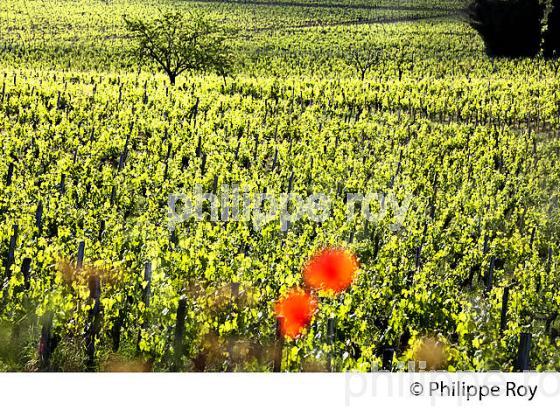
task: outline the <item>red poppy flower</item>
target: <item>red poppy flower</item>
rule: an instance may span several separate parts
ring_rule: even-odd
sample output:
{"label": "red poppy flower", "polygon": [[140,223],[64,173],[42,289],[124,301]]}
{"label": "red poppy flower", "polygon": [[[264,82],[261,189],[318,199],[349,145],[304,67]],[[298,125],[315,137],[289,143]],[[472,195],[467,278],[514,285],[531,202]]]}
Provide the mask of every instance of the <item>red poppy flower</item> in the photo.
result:
{"label": "red poppy flower", "polygon": [[343,291],[352,283],[356,276],[358,268],[358,261],[354,255],[347,250],[330,248],[317,253],[306,265],[303,272],[305,283],[310,287],[317,289],[334,291],[336,293]]}
{"label": "red poppy flower", "polygon": [[295,338],[300,335],[304,328],[309,325],[317,307],[317,300],[310,294],[298,289],[291,291],[276,303],[275,310],[277,317],[282,318],[281,325],[281,331],[284,336]]}

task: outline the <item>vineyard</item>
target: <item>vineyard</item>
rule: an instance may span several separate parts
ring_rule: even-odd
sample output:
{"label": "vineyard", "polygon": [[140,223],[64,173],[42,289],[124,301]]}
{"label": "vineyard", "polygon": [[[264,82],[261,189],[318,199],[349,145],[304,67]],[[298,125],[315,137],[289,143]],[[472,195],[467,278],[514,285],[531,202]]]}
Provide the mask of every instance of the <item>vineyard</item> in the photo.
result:
{"label": "vineyard", "polygon": [[[261,0],[255,1],[105,0],[6,0],[0,6],[0,254],[0,371],[370,371],[376,368],[400,370],[412,360],[440,370],[560,370],[560,63],[540,58],[492,59],[485,55],[482,41],[463,19],[460,0]],[[149,17],[161,9],[203,10],[234,32],[231,46],[236,57],[232,75],[226,79],[211,73],[185,73],[174,85],[150,63],[135,61],[121,16]],[[197,185],[210,194],[232,185],[244,186],[251,192],[323,193],[332,200],[330,216],[320,223],[302,218],[281,229],[280,221],[214,221],[207,206],[202,220],[189,219],[169,229],[169,195],[192,192]],[[318,310],[302,336],[281,338],[274,305],[291,288],[302,286],[302,269],[317,250],[335,246],[353,251],[360,263],[355,283],[336,296],[318,291]],[[375,193],[408,205],[404,216],[378,202],[376,220],[346,217],[348,194]],[[349,56],[356,43],[381,49],[378,63],[361,78]]]}

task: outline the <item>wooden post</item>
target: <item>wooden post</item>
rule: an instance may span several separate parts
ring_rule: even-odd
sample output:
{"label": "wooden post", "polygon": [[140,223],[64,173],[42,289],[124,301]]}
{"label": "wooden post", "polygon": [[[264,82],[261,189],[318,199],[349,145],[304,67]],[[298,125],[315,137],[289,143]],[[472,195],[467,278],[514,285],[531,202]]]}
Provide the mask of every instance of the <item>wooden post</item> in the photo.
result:
{"label": "wooden post", "polygon": [[327,325],[327,342],[329,346],[327,358],[327,372],[331,372],[335,371],[335,367],[333,365],[334,348],[335,330],[335,322],[334,318],[328,318]]}
{"label": "wooden post", "polygon": [[126,312],[126,307],[119,311],[117,318],[113,324],[111,331],[112,343],[112,351],[117,353],[120,347],[120,343],[121,331],[125,316]]}
{"label": "wooden post", "polygon": [[8,170],[6,178],[6,186],[10,186],[12,182],[13,177],[14,165],[13,163],[10,163],[8,167]]}
{"label": "wooden post", "polygon": [[195,155],[198,157],[200,157],[202,153],[202,136],[200,135],[199,134],[197,146],[195,150]]}
{"label": "wooden post", "polygon": [[483,250],[483,254],[486,254],[488,252],[489,248],[489,239],[487,235],[485,235],[484,238]]}
{"label": "wooden post", "polygon": [[254,140],[255,142],[255,148],[254,152],[253,161],[256,162],[258,157],[258,150],[259,142],[259,138],[258,134],[255,134]]}
{"label": "wooden post", "polygon": [[65,183],[66,175],[64,174],[61,175],[61,180],[59,186],[59,191],[61,195],[64,195],[65,193]]}
{"label": "wooden post", "polygon": [[173,227],[175,228],[171,231],[170,237],[169,239],[171,244],[175,247],[178,245],[178,238],[177,231],[177,227]]}
{"label": "wooden post", "polygon": [[[235,361],[235,355],[234,350],[235,344],[237,340],[236,336],[238,331],[232,330],[230,332],[232,336],[226,343],[226,350],[228,354],[228,358],[225,371],[227,372],[231,372],[235,371],[236,366]],[[231,312],[237,311],[236,310],[238,303],[240,284],[239,282],[231,282],[230,285],[230,295],[229,308]],[[238,322],[238,326],[242,327],[242,324]],[[238,320],[242,319],[238,316]]]}
{"label": "wooden post", "polygon": [[77,269],[82,269],[83,265],[85,248],[85,243],[84,241],[80,241],[78,249],[77,260],[77,266],[76,264]]}
{"label": "wooden post", "polygon": [[521,372],[529,370],[530,362],[530,354],[532,334],[528,333],[520,333],[520,339],[518,351],[518,356],[517,361],[516,370]]}
{"label": "wooden post", "polygon": [[392,364],[395,352],[396,351],[392,348],[386,348],[383,350],[382,357],[382,370],[391,371],[393,366]]}
{"label": "wooden post", "polygon": [[96,275],[91,275],[88,279],[88,285],[90,293],[90,300],[94,303],[88,314],[88,322],[86,325],[85,337],[86,341],[86,357],[87,355],[86,365],[87,371],[95,371],[95,338],[99,331],[100,325],[101,302],[100,304],[101,289],[100,278]]}
{"label": "wooden post", "polygon": [[[171,155],[172,148],[172,144],[170,143],[169,143],[166,157],[165,161],[164,176],[164,180],[167,180],[169,168],[169,159]],[[167,138],[168,131],[165,128],[165,138]]]}
{"label": "wooden post", "polygon": [[110,204],[112,207],[115,203],[117,191],[116,190],[116,186],[113,186],[111,191],[110,200]]}
{"label": "wooden post", "polygon": [[198,113],[199,104],[200,100],[198,96],[194,105],[191,112],[191,118],[194,122],[195,126]]}
{"label": "wooden post", "polygon": [[501,313],[500,324],[500,333],[503,333],[506,328],[507,324],[507,315],[509,300],[509,294],[510,290],[509,287],[505,287],[503,292],[502,301]]}
{"label": "wooden post", "polygon": [[276,167],[278,158],[278,149],[276,149],[275,152],[272,165],[271,168],[272,171],[274,171]]}
{"label": "wooden post", "polygon": [[13,234],[10,238],[10,242],[8,252],[6,263],[6,267],[5,274],[7,280],[9,281],[11,277],[11,268],[14,262],[15,258],[15,251],[17,242],[18,230],[18,225],[13,225]]}
{"label": "wooden post", "polygon": [[[118,352],[120,345],[121,332],[126,316],[128,305],[132,299],[128,294],[125,300],[124,305],[119,311],[119,313],[115,321],[111,330],[112,344],[112,352]],[[141,336],[141,331],[139,331],[138,340],[138,344]],[[139,352],[139,348],[138,346],[137,355]]]}
{"label": "wooden post", "polygon": [[282,353],[283,349],[284,339],[282,328],[283,328],[284,317],[278,317],[276,324],[276,338],[274,346],[273,371],[273,372],[278,373],[282,371],[282,358],[283,354]]}
{"label": "wooden post", "polygon": [[215,195],[217,194],[218,186],[218,175],[215,175],[213,181],[212,189],[212,193]]}
{"label": "wooden post", "polygon": [[422,245],[421,245],[416,248],[415,261],[415,265],[416,271],[420,271],[419,270],[421,266],[421,255]]}
{"label": "wooden post", "polygon": [[292,169],[292,171],[289,178],[288,183],[288,193],[292,193],[291,192],[293,188],[293,184],[294,172]]}
{"label": "wooden post", "polygon": [[37,230],[37,234],[40,236],[42,229],[42,224],[43,208],[43,204],[41,200],[40,200],[37,205],[35,216],[35,225]]}
{"label": "wooden post", "polygon": [[552,247],[549,247],[548,252],[547,262],[546,267],[546,272],[549,274],[551,270],[552,263],[552,259],[553,253]]}
{"label": "wooden post", "polygon": [[98,241],[100,242],[102,241],[106,226],[105,220],[101,220],[98,235]]}
{"label": "wooden post", "polygon": [[30,272],[31,258],[24,258],[22,262],[21,272],[24,278],[24,289],[29,291],[30,287]]}
{"label": "wooden post", "polygon": [[493,284],[493,278],[495,263],[495,258],[493,255],[490,259],[489,268],[486,275],[485,279],[485,289],[486,293],[488,293],[492,290]]}
{"label": "wooden post", "polygon": [[144,272],[144,281],[147,282],[147,283],[142,293],[142,301],[143,301],[146,308],[148,308],[150,304],[151,292],[152,269],[152,265],[150,261],[145,263]]}
{"label": "wooden post", "polygon": [[[148,282],[142,290],[142,300],[146,309],[149,307],[151,298],[151,290],[152,270],[152,266],[151,262],[146,262],[144,266],[144,281]],[[140,342],[142,338],[142,331],[147,329],[148,323],[145,315],[141,327],[138,332],[137,345],[137,349],[136,354],[139,355],[140,353]]]}
{"label": "wooden post", "polygon": [[174,371],[180,370],[182,366],[183,346],[183,341],[185,330],[186,302],[186,300],[183,296],[179,301],[177,310],[174,343]]}
{"label": "wooden post", "polygon": [[[119,164],[118,162],[117,172],[119,172],[124,168],[126,159],[127,159],[128,153],[128,147],[130,136],[130,134],[126,139],[124,148],[119,158]],[[132,132],[132,126],[130,131]]]}
{"label": "wooden post", "polygon": [[49,369],[50,363],[50,358],[53,351],[55,347],[53,342],[52,331],[52,327],[53,319],[54,315],[52,311],[48,311],[45,315],[42,320],[42,326],[41,335],[38,352],[39,354],[39,368],[41,371],[45,371]]}

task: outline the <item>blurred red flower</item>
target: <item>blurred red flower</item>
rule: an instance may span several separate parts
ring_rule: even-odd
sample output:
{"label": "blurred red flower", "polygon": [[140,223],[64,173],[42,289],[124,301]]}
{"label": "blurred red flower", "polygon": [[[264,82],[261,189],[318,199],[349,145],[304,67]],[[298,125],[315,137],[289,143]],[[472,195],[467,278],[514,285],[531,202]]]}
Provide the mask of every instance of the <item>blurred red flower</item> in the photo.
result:
{"label": "blurred red flower", "polygon": [[316,310],[317,306],[317,300],[310,294],[298,289],[294,289],[278,301],[275,307],[275,311],[278,318],[282,318],[281,325],[281,331],[284,336],[295,338],[301,334],[305,327],[309,325]]}
{"label": "blurred red flower", "polygon": [[343,291],[352,283],[356,276],[358,268],[358,262],[356,257],[350,252],[343,249],[330,248],[322,251],[313,256],[304,268],[303,276],[307,286],[317,289],[334,291],[336,293]]}

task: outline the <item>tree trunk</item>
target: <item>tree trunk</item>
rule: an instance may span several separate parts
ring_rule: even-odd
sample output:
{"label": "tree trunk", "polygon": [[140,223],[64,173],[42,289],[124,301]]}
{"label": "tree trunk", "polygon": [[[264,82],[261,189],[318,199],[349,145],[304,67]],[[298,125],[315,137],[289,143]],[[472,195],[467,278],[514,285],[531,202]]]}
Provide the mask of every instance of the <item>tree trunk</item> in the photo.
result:
{"label": "tree trunk", "polygon": [[[560,58],[560,0],[554,0],[552,3],[553,8],[548,17],[548,28],[544,36],[544,53],[545,57],[550,58]],[[555,72],[558,73],[558,67]]]}

